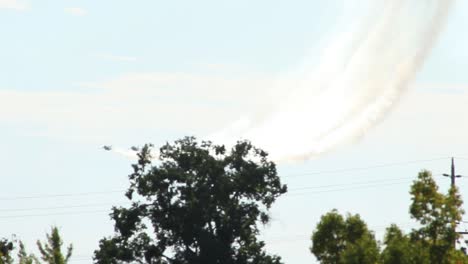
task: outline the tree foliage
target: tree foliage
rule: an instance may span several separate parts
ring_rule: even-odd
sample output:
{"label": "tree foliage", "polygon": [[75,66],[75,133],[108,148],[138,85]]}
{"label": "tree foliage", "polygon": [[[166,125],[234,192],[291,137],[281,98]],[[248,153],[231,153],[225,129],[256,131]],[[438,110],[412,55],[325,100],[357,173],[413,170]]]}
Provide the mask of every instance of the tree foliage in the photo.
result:
{"label": "tree foliage", "polygon": [[286,186],[281,184],[274,163],[268,160],[267,153],[253,146],[248,141],[240,141],[228,152],[225,147],[206,142],[198,143],[194,137],[188,137],[166,145],[160,149],[159,160],[153,165],[151,151],[153,146],[147,144],[138,155],[138,162],[133,165],[133,173],[129,176],[130,186],[126,194],[132,204],[129,208],[114,207],[111,217],[115,222],[115,237],[102,239],[95,253],[95,262],[105,264],[126,262],[167,264],[276,264],[280,263],[280,257],[268,255],[264,250],[264,243],[256,238],[259,233],[258,224],[265,224],[269,222],[268,210],[276,199],[286,191]]}
{"label": "tree foliage", "polygon": [[41,259],[46,263],[51,264],[64,264],[68,263],[73,251],[73,246],[70,244],[67,248],[66,253],[62,252],[63,241],[60,235],[57,227],[52,227],[50,234],[46,234],[47,239],[45,242],[37,241],[37,245],[41,255]]}
{"label": "tree foliage", "polygon": [[431,262],[428,248],[423,245],[420,241],[413,241],[409,235],[403,233],[403,231],[397,226],[393,224],[386,231],[384,239],[384,245],[385,247],[381,254],[381,264],[431,264]]}
{"label": "tree foliage", "polygon": [[32,254],[28,254],[26,251],[26,249],[24,243],[20,241],[19,244],[18,259],[18,263],[21,264],[36,264],[40,263],[38,259]]}
{"label": "tree foliage", "polygon": [[14,248],[13,243],[10,241],[6,239],[0,239],[0,264],[8,264],[12,263],[13,260],[11,256],[11,253]]}
{"label": "tree foliage", "polygon": [[429,171],[421,171],[412,185],[410,192],[412,198],[412,202],[410,206],[410,213],[411,217],[418,221],[422,227],[413,231],[411,235],[412,241],[416,241],[424,246],[428,248],[431,263],[451,263],[450,256],[455,254],[455,242],[459,237],[456,231],[456,225],[461,219],[464,212],[461,207],[462,203],[461,197],[456,187],[452,186],[447,194],[439,192],[438,187]]}
{"label": "tree foliage", "polygon": [[359,215],[349,215],[345,218],[335,210],[324,215],[321,219],[312,235],[312,244],[311,251],[321,263],[328,264],[346,263],[353,264],[373,264],[379,259],[379,249],[373,233],[369,231],[365,222],[361,219]]}
{"label": "tree foliage", "polygon": [[410,188],[411,201],[409,213],[419,223],[419,227],[406,234],[397,225],[391,225],[387,230],[383,242],[383,250],[380,252],[371,232],[367,230],[365,223],[357,216],[348,216],[346,219],[335,210],[324,215],[313,233],[311,250],[320,262],[325,264],[336,263],[348,264],[357,263],[404,264],[463,264],[468,263],[468,257],[461,251],[456,249],[455,242],[459,237],[456,228],[457,224],[462,218],[464,212],[461,207],[462,200],[457,188],[452,186],[446,194],[440,192],[438,187],[430,172],[422,170]]}

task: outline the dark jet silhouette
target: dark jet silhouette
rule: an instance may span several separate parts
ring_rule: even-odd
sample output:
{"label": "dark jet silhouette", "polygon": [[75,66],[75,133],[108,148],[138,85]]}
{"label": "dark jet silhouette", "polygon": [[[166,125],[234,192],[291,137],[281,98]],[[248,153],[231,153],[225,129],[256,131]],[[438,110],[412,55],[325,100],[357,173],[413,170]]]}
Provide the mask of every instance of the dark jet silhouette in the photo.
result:
{"label": "dark jet silhouette", "polygon": [[112,146],[108,145],[104,145],[103,148],[104,150],[108,151],[112,150]]}

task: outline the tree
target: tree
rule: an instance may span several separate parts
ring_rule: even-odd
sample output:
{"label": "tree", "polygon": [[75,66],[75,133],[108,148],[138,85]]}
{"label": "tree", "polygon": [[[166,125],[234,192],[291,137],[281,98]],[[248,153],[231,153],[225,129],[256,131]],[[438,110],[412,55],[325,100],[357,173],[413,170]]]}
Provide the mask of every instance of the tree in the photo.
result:
{"label": "tree", "polygon": [[412,241],[416,241],[424,246],[428,248],[431,263],[451,263],[454,258],[449,256],[459,255],[455,253],[455,243],[459,236],[455,229],[463,214],[461,197],[456,187],[452,186],[447,194],[440,193],[438,187],[429,171],[423,171],[418,174],[418,178],[412,184],[410,193],[412,197],[412,202],[410,206],[410,211],[411,217],[419,222],[422,227],[412,232],[411,236]]}
{"label": "tree", "polygon": [[323,216],[312,236],[312,245],[311,250],[318,260],[325,264],[334,263],[348,264],[357,263],[371,263],[394,264],[468,264],[468,257],[460,250],[456,250],[455,243],[459,237],[456,228],[457,224],[462,218],[464,212],[461,207],[463,202],[457,188],[452,185],[447,194],[440,193],[437,185],[429,171],[421,171],[411,186],[410,193],[411,197],[410,214],[412,218],[419,222],[420,227],[412,230],[409,234],[404,234],[398,226],[392,225],[387,229],[384,240],[384,248],[379,258],[375,257],[379,255],[378,245],[371,232],[367,230],[365,223],[357,216],[350,216],[345,220],[335,209]]}
{"label": "tree", "polygon": [[160,150],[157,165],[152,163],[152,145],[145,145],[138,155],[138,162],[133,165],[133,173],[129,176],[130,186],[126,195],[133,203],[129,208],[114,207],[111,216],[115,223],[116,234],[112,237],[102,239],[94,257],[96,263],[108,264],[126,262],[172,264],[280,264],[280,257],[268,255],[264,250],[264,242],[258,240],[259,224],[265,224],[269,222],[268,210],[276,199],[288,189],[281,183],[274,163],[268,160],[268,153],[255,147],[248,141],[240,141],[229,151],[223,146],[204,141],[200,143],[193,137],[187,137],[172,144],[165,144]]}
{"label": "tree", "polygon": [[13,262],[13,260],[11,256],[11,251],[14,249],[13,244],[12,242],[5,239],[0,239],[0,264],[9,264]]}
{"label": "tree", "polygon": [[455,249],[455,242],[459,236],[456,230],[456,225],[461,219],[464,212],[461,208],[462,204],[462,200],[457,188],[452,185],[447,194],[441,193],[434,179],[429,171],[423,171],[418,174],[417,179],[412,184],[410,192],[412,202],[410,206],[410,214],[412,218],[418,221],[421,227],[412,231],[409,235],[405,235],[398,227],[394,226],[388,227],[384,243],[386,247],[382,253],[382,264],[405,263],[468,263],[467,257],[460,251]]}
{"label": "tree", "polygon": [[342,253],[345,247],[345,232],[346,228],[345,223],[343,216],[335,210],[332,211],[322,216],[321,219],[312,235],[312,246],[310,249],[311,251],[321,263],[326,264],[338,263],[340,259]]}
{"label": "tree", "polygon": [[64,264],[68,263],[70,258],[72,254],[73,248],[72,244],[69,245],[65,255],[62,251],[63,240],[60,235],[57,227],[52,227],[50,234],[46,234],[47,240],[43,243],[38,240],[37,243],[38,248],[41,255],[41,259],[45,262],[49,264]]}
{"label": "tree", "polygon": [[402,230],[397,226],[393,224],[387,230],[384,238],[384,242],[385,248],[381,254],[381,264],[431,264],[428,249],[423,246],[420,242],[416,241],[411,241],[410,236],[404,234]]}
{"label": "tree", "polygon": [[20,241],[19,243],[18,260],[19,264],[36,264],[40,263],[38,259],[32,254],[28,254],[26,251],[24,243]]}
{"label": "tree", "polygon": [[348,215],[346,219],[335,210],[333,210],[321,217],[321,219],[312,235],[312,244],[311,251],[322,264],[335,264],[339,263],[354,264],[375,264],[379,257],[379,249],[373,233],[369,231],[365,222],[361,219],[359,215]]}

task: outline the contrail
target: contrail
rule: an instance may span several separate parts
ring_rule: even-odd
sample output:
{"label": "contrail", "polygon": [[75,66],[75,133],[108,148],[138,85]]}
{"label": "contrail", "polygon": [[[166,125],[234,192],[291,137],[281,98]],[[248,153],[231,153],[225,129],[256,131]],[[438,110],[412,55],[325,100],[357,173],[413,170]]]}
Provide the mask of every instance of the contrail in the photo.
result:
{"label": "contrail", "polygon": [[[231,145],[240,138],[247,139],[270,153],[273,160],[278,162],[311,159],[344,144],[358,140],[369,130],[385,117],[403,95],[428,56],[445,24],[451,7],[456,0],[360,0],[359,6],[369,5],[369,13],[364,16],[348,14],[351,19],[347,23],[355,27],[343,31],[335,36],[324,50],[318,67],[309,72],[306,67],[299,69],[301,82],[292,84],[278,83],[282,96],[275,97],[280,99],[260,108],[249,117],[243,118],[205,138],[219,144]],[[132,159],[136,159],[136,152],[120,149],[113,149],[114,152]],[[305,65],[311,64],[306,61]]]}
{"label": "contrail", "polygon": [[138,158],[137,153],[137,151],[121,148],[117,147],[113,147],[110,151],[119,155],[130,159],[135,160]]}
{"label": "contrail", "polygon": [[[292,91],[287,98],[277,103],[277,109],[260,118],[254,115],[249,119],[244,119],[233,126],[214,134],[214,142],[231,144],[238,137],[251,140],[254,144],[268,151],[276,161],[299,160],[312,158],[328,151],[340,145],[354,141],[360,138],[371,128],[385,117],[405,91],[425,61],[436,41],[447,19],[448,13],[455,0],[367,0],[369,4],[380,3],[380,8],[374,10],[358,28],[351,31],[346,31],[335,38],[325,51],[319,67],[314,72],[306,72],[310,83],[296,87],[283,87]],[[356,17],[354,22],[360,18]]]}

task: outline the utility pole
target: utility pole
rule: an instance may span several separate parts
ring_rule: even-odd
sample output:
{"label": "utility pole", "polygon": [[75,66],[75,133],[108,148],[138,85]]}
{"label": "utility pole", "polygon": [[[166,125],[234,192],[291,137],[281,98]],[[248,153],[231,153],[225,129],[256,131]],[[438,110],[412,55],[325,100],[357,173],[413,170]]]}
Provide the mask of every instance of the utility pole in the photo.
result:
{"label": "utility pole", "polygon": [[452,188],[455,187],[456,183],[455,184],[455,179],[458,178],[463,177],[460,175],[455,175],[455,168],[454,159],[452,156],[451,161],[451,172],[450,176],[449,174],[443,174],[443,176],[448,177],[450,177],[451,181],[451,186]]}
{"label": "utility pole", "polygon": [[[451,179],[451,188],[455,188],[456,186],[456,178],[460,178],[463,176],[459,175],[456,175],[455,172],[455,168],[454,159],[452,156],[451,161],[451,171],[450,175],[448,174],[443,174],[443,176],[448,177]],[[465,234],[467,234],[467,232],[457,232],[456,229],[457,225],[455,222],[451,224],[453,228],[455,233],[456,233],[463,236]],[[456,247],[456,238],[453,242],[454,248]],[[466,248],[462,248],[463,251]]]}

